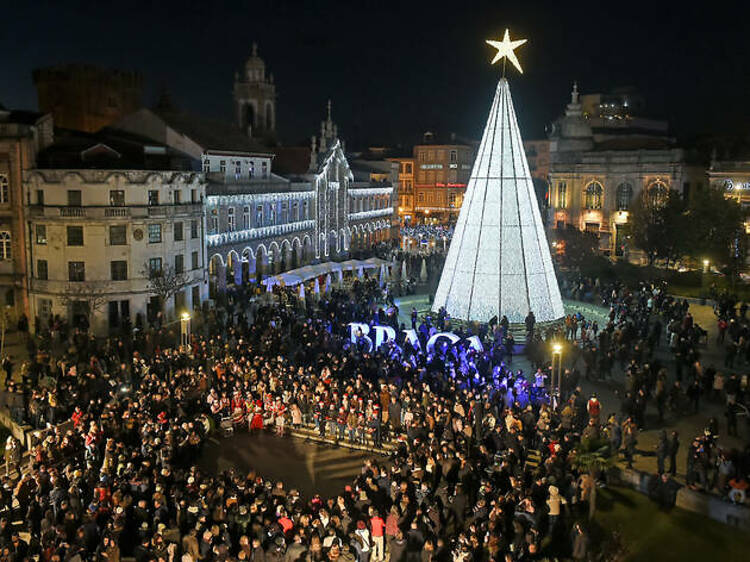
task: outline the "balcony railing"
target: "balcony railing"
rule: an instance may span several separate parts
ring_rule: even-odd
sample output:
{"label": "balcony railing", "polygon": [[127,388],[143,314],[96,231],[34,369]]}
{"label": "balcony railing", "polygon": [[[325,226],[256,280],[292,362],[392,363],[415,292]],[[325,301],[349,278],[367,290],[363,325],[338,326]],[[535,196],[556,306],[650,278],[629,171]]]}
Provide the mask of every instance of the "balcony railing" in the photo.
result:
{"label": "balcony railing", "polygon": [[86,210],[82,207],[70,206],[72,207],[61,207],[59,210],[61,217],[86,217]]}
{"label": "balcony railing", "polygon": [[203,205],[199,203],[188,203],[184,204],[155,206],[139,205],[113,206],[57,206],[31,205],[28,209],[29,216],[33,218],[55,219],[53,218],[76,219],[86,218],[91,219],[124,218],[132,217],[137,218],[153,217],[158,218],[169,218],[177,216],[198,215],[203,212]]}

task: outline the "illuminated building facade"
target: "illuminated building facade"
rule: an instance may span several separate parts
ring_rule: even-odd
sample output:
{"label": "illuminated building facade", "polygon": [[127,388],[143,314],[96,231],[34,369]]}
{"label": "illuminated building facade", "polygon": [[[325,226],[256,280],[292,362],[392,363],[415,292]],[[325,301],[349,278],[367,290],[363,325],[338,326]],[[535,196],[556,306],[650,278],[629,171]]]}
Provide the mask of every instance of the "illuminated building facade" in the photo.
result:
{"label": "illuminated building facade", "polygon": [[606,108],[587,101],[591,107],[598,108],[596,115],[587,114],[575,84],[564,115],[553,124],[550,136],[549,192],[550,214],[548,225],[553,239],[553,232],[570,226],[593,233],[600,239],[600,249],[607,254],[622,256],[629,250],[624,227],[628,220],[628,212],[633,201],[643,190],[658,191],[674,190],[681,194],[687,194],[693,189],[700,189],[705,182],[703,166],[692,163],[686,150],[676,146],[674,139],[666,136],[663,122],[637,119],[619,111],[629,106],[623,102],[616,108],[611,100]]}
{"label": "illuminated building facade", "polygon": [[413,168],[414,180],[414,221],[421,222],[445,224],[455,222],[461,207],[472,167],[474,149],[470,144],[440,143],[431,132],[424,135],[424,143],[414,147],[414,164]]}

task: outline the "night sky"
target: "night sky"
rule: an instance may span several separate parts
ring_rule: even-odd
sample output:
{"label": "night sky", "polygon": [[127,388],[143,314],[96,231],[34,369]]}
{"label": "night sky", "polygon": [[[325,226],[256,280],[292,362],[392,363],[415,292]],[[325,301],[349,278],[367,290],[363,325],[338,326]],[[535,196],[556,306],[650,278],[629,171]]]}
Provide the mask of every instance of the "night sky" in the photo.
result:
{"label": "night sky", "polygon": [[36,109],[36,96],[31,77],[32,68],[66,62],[85,62],[143,72],[146,83],[145,105],[152,105],[161,89],[166,87],[179,107],[211,117],[232,119],[232,87],[234,72],[242,67],[254,41],[277,83],[278,129],[284,144],[297,144],[318,130],[329,96],[333,101],[334,118],[349,146],[413,143],[426,129],[480,138],[500,68],[489,66],[494,50],[483,42],[488,38],[500,39],[506,25],[514,37],[530,40],[516,52],[526,73],[522,76],[508,70],[523,137],[544,138],[544,127],[564,110],[574,78],[584,94],[630,85],[644,94],[648,115],[669,120],[677,137],[688,138],[702,133],[735,134],[750,130],[750,71],[747,14],[739,11],[742,3],[711,3],[621,2],[472,2],[266,1],[226,2],[213,0],[172,2],[67,2],[60,0],[52,2],[18,1],[4,3],[0,18],[0,102],[11,108]]}

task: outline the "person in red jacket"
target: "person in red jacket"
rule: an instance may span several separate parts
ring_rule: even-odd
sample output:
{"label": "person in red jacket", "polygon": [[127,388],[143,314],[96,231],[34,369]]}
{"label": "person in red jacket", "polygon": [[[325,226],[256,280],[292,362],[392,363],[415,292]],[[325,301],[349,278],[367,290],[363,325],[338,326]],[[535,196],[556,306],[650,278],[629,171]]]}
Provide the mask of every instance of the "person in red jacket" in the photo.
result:
{"label": "person in red jacket", "polygon": [[379,512],[375,509],[371,509],[370,529],[373,542],[373,552],[371,560],[374,562],[380,562],[385,559],[384,536],[385,527],[386,527],[384,520],[380,517]]}

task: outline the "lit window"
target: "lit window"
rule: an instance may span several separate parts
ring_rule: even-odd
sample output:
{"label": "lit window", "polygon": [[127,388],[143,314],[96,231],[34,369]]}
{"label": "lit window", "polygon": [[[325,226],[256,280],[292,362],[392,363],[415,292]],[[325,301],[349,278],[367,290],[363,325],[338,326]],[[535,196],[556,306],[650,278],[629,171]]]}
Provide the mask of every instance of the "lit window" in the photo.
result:
{"label": "lit window", "polygon": [[566,182],[558,182],[558,189],[557,208],[567,208],[567,186]]}
{"label": "lit window", "polygon": [[650,203],[656,206],[661,206],[665,204],[669,195],[669,188],[662,180],[658,179],[648,185],[647,192]]}
{"label": "lit window", "polygon": [[235,230],[235,213],[234,215],[235,210],[233,206],[228,209],[227,224],[227,230],[231,232]]}
{"label": "lit window", "polygon": [[148,231],[149,243],[162,243],[162,226],[159,222],[154,224],[148,224]]}
{"label": "lit window", "polygon": [[47,244],[46,225],[36,225],[36,244],[43,245]]}
{"label": "lit window", "polygon": [[7,176],[3,174],[0,174],[0,203],[9,203],[9,181]]}
{"label": "lit window", "polygon": [[594,210],[601,209],[602,205],[603,191],[602,185],[599,182],[593,181],[587,185],[585,191],[585,208],[589,210]]}
{"label": "lit window", "polygon": [[0,260],[12,260],[11,236],[10,232],[2,231],[0,234]]}

